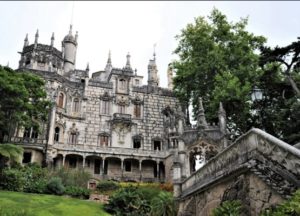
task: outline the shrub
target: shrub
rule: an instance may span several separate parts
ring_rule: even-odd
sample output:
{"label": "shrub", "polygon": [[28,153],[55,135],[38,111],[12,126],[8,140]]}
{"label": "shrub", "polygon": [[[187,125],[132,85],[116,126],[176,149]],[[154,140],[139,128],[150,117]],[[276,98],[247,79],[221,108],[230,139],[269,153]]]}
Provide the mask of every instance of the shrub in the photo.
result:
{"label": "shrub", "polygon": [[79,187],[71,186],[67,186],[65,189],[65,194],[67,195],[71,195],[69,196],[75,197],[87,199],[89,198],[91,191],[88,189]]}
{"label": "shrub", "polygon": [[168,192],[162,191],[156,197],[152,199],[151,204],[151,216],[176,216],[176,211],[175,202],[172,194]]}
{"label": "shrub", "polygon": [[87,183],[91,176],[90,172],[86,171],[82,169],[73,169],[62,168],[55,170],[50,174],[53,176],[55,176],[60,177],[64,186],[73,186],[86,188],[87,187]]}
{"label": "shrub", "polygon": [[234,200],[232,201],[227,201],[223,202],[220,206],[214,209],[213,210],[213,216],[239,216],[241,214],[241,210],[242,206],[240,201]]}
{"label": "shrub", "polygon": [[264,210],[261,214],[261,216],[296,216],[300,215],[300,190],[297,190],[292,197],[288,200],[272,208]]}
{"label": "shrub", "polygon": [[151,208],[148,201],[142,198],[142,196],[138,191],[136,187],[127,187],[121,189],[114,194],[114,195],[110,197],[109,203],[104,206],[105,210],[110,213],[117,216],[132,216],[149,215]]}
{"label": "shrub", "polygon": [[119,184],[113,181],[102,181],[97,184],[97,189],[101,192],[114,191],[118,189],[119,189],[120,185],[119,187]]}
{"label": "shrub", "polygon": [[4,190],[16,191],[21,192],[23,191],[26,180],[23,175],[22,171],[21,170],[5,168],[2,171],[0,179],[0,188]]}
{"label": "shrub", "polygon": [[51,178],[47,184],[47,189],[48,193],[58,195],[62,195],[64,193],[65,189],[65,188],[62,183],[62,180],[58,177],[54,177],[52,178]]}

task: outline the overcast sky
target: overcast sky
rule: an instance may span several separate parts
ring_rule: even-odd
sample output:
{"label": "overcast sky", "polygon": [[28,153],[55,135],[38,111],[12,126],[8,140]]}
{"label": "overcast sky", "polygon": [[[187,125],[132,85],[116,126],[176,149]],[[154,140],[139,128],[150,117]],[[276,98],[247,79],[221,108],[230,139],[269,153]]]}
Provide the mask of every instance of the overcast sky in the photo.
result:
{"label": "overcast sky", "polygon": [[157,62],[162,87],[167,87],[167,78],[166,73],[168,64],[172,59],[176,58],[172,53],[177,46],[177,42],[174,37],[189,23],[194,22],[194,17],[201,16],[208,16],[214,6],[224,13],[230,21],[236,22],[242,17],[249,16],[249,23],[247,29],[257,35],[262,35],[268,38],[269,46],[286,45],[296,40],[300,33],[300,2],[295,1],[291,2],[284,1],[262,2],[258,1],[244,2],[233,1],[229,2],[221,1],[213,2],[196,1],[138,2],[103,2],[81,2],[75,1],[61,2],[57,1],[49,2],[6,2],[0,1],[0,64],[5,65],[9,62],[10,67],[17,69],[20,56],[17,52],[22,50],[26,32],[29,36],[29,42],[33,44],[35,32],[39,28],[39,43],[50,44],[50,38],[53,31],[55,35],[55,46],[61,51],[61,41],[68,32],[70,23],[73,22],[73,32],[79,31],[76,68],[85,69],[88,61],[90,65],[90,73],[104,69],[109,51],[111,49],[113,66],[121,68],[125,65],[127,52],[131,53],[131,64],[133,68],[137,68],[138,74],[144,76],[144,83],[147,83],[147,64],[153,53],[153,44],[157,43],[156,48]]}

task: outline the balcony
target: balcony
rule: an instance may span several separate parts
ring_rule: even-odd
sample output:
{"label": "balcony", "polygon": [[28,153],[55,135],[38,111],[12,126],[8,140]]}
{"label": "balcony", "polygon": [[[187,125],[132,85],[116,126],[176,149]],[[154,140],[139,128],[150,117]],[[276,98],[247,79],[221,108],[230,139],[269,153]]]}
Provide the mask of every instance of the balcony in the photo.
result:
{"label": "balcony", "polygon": [[131,119],[131,115],[129,114],[119,113],[115,113],[114,112],[112,121],[113,125],[115,123],[123,123],[131,125],[132,123]]}

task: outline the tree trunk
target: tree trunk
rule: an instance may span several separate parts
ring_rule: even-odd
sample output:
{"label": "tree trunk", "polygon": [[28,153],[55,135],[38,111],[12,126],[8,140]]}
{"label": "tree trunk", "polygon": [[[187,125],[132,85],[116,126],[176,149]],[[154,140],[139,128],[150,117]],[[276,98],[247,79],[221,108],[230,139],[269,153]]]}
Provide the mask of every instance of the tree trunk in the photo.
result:
{"label": "tree trunk", "polygon": [[296,84],[292,78],[290,74],[286,74],[288,80],[291,85],[297,96],[298,97],[300,97],[300,91]]}

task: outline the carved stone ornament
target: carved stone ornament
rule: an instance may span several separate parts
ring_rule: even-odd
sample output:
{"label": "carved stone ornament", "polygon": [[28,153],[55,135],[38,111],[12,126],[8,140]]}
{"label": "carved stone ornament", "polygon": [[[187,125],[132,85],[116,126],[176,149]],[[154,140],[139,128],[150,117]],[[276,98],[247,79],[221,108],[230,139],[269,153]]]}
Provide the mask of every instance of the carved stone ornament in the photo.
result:
{"label": "carved stone ornament", "polygon": [[116,104],[117,103],[119,105],[124,105],[128,106],[129,105],[129,101],[128,97],[124,96],[117,96]]}

